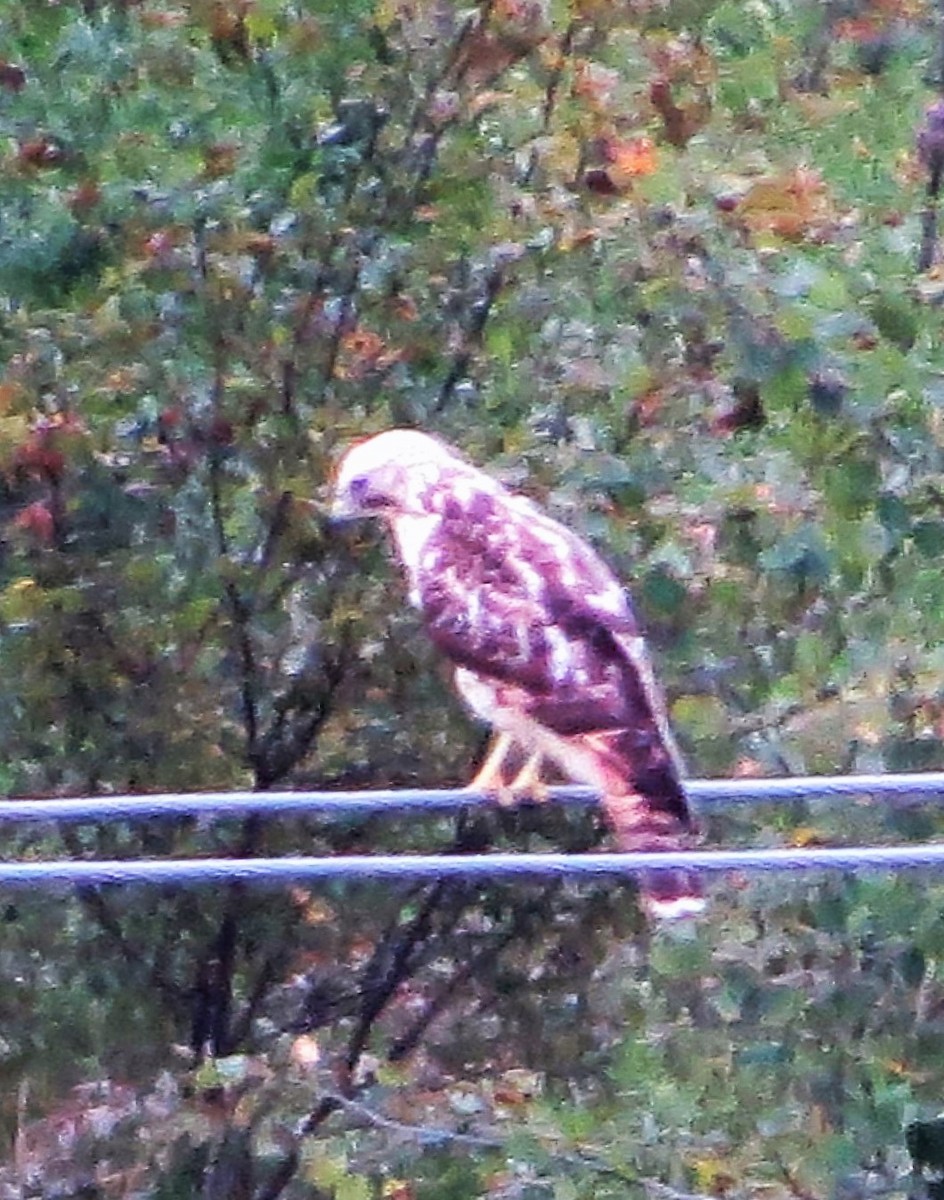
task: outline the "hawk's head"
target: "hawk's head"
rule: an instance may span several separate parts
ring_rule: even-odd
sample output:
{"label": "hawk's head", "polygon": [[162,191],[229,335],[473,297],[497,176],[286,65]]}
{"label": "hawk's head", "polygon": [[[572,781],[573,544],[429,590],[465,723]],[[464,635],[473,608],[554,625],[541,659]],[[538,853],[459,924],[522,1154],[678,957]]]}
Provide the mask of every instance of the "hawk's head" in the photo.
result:
{"label": "hawk's head", "polygon": [[345,454],[339,463],[334,483],[331,515],[335,520],[375,515],[390,517],[417,511],[419,497],[428,485],[438,480],[445,470],[473,470],[446,445],[433,436],[410,429],[393,429],[354,444]]}

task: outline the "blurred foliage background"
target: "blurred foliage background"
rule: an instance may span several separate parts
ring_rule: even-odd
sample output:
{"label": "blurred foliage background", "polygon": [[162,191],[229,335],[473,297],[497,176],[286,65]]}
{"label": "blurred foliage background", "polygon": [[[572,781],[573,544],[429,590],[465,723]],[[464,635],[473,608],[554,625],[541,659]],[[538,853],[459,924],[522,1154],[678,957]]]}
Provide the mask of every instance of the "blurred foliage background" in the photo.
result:
{"label": "blurred foliage background", "polygon": [[[466,781],[485,738],[460,710],[375,533],[332,534],[321,519],[331,465],[350,438],[402,423],[438,432],[596,543],[634,591],[693,775],[752,775],[944,768],[944,383],[936,209],[942,163],[914,140],[925,106],[944,89],[944,17],[930,0],[445,0],[4,0],[0,25],[0,785],[7,794],[43,796],[171,789],[439,785]],[[938,1110],[944,1078],[944,890],[931,876],[834,878],[720,880],[709,917],[693,931],[647,930],[628,885],[390,886],[8,894],[0,911],[0,1192],[1,1196],[405,1200],[877,1196],[907,1191],[903,1124]],[[169,823],[8,833],[8,857],[591,848],[606,838],[592,814],[471,809],[456,821]],[[707,840],[733,846],[928,839],[941,831],[933,810],[806,802],[704,817]]]}

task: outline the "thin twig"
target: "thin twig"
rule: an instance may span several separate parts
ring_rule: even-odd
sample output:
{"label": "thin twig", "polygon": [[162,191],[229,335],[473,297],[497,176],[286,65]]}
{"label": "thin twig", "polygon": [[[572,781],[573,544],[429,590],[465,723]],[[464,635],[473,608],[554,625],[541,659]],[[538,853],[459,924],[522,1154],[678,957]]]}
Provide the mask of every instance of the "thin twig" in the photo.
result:
{"label": "thin twig", "polygon": [[250,1031],[252,1025],[272,985],[283,976],[294,954],[294,947],[287,936],[283,936],[276,949],[266,955],[238,1019],[234,1021],[230,1037],[231,1044],[236,1048],[242,1046]]}
{"label": "thin twig", "polygon": [[478,1149],[501,1150],[504,1146],[504,1142],[498,1138],[479,1135],[466,1134],[443,1127],[433,1127],[409,1124],[384,1116],[361,1102],[346,1098],[338,1094],[330,1094],[329,1098],[336,1102],[336,1109],[344,1111],[370,1127],[382,1129],[409,1137],[427,1144],[437,1143],[463,1145]]}
{"label": "thin twig", "polygon": [[926,191],[926,203],[922,213],[922,231],[917,268],[919,272],[928,271],[933,264],[937,247],[938,235],[937,231],[938,215],[938,205],[944,167],[944,162],[936,161],[930,173]]}
{"label": "thin twig", "polygon": [[[521,909],[515,906],[509,927],[495,942],[478,955],[468,954],[464,956],[465,961],[441,990],[427,1005],[412,1026],[394,1041],[387,1055],[388,1061],[395,1063],[408,1057],[416,1047],[428,1028],[447,1007],[454,995],[469,981],[479,977],[496,962],[506,948],[526,933]],[[538,903],[544,904],[560,891],[561,884],[556,881],[543,889]]]}
{"label": "thin twig", "polygon": [[294,1131],[290,1148],[267,1182],[256,1191],[254,1200],[276,1200],[292,1182],[298,1170],[301,1160],[301,1149],[305,1139],[313,1134],[336,1110],[338,1106],[336,1096],[327,1096],[322,1098],[316,1106],[298,1125]]}
{"label": "thin twig", "polygon": [[[574,40],[579,22],[572,20],[562,36],[558,61],[550,73],[546,86],[542,108],[541,135],[545,137],[550,131],[552,119],[559,99],[561,82],[563,78],[567,60],[572,53]],[[536,144],[531,150],[528,160],[528,164],[522,179],[524,185],[531,183],[540,157]]]}
{"label": "thin twig", "polygon": [[[142,956],[141,947],[130,942],[122,929],[117,917],[98,888],[79,888],[77,894],[78,901],[94,920],[102,932],[106,934],[121,954],[128,970],[144,971],[149,984],[171,1001],[174,1007],[179,1006],[186,997],[186,990],[172,982],[159,967],[156,960],[149,961]],[[64,830],[62,835],[64,844],[71,857],[81,859],[84,851],[72,830]]]}
{"label": "thin twig", "polygon": [[388,953],[384,938],[377,945],[365,975],[373,971],[379,976],[375,983],[364,991],[360,1016],[349,1040],[345,1058],[345,1066],[349,1077],[353,1074],[368,1042],[374,1023],[386,1007],[402,982],[409,977],[415,948],[429,936],[433,914],[449,886],[448,881],[440,880],[431,887],[418,912],[402,934],[393,949],[386,964]]}
{"label": "thin twig", "polygon": [[432,413],[439,414],[444,410],[452,398],[456,386],[467,373],[474,351],[480,346],[483,332],[504,281],[504,272],[501,266],[494,266],[486,276],[482,296],[471,305],[459,347],[454,356],[432,408]]}

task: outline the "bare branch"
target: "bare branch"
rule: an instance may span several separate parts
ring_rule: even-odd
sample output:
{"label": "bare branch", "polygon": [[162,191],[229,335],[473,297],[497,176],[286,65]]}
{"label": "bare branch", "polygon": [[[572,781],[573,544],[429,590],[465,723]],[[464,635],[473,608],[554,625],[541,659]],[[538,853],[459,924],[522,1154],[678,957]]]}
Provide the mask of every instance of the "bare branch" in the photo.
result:
{"label": "bare branch", "polygon": [[504,281],[504,268],[497,264],[489,270],[486,276],[481,296],[470,304],[459,348],[454,355],[448,371],[432,408],[433,413],[440,413],[446,408],[453,396],[456,386],[466,375],[474,353],[479,348],[484,329]]}
{"label": "bare branch", "polygon": [[356,1118],[359,1124],[386,1130],[421,1142],[427,1145],[438,1143],[469,1146],[476,1149],[501,1150],[504,1144],[501,1140],[493,1137],[467,1134],[442,1127],[435,1127],[407,1124],[382,1115],[361,1102],[331,1093],[327,1098],[335,1100],[337,1108]]}

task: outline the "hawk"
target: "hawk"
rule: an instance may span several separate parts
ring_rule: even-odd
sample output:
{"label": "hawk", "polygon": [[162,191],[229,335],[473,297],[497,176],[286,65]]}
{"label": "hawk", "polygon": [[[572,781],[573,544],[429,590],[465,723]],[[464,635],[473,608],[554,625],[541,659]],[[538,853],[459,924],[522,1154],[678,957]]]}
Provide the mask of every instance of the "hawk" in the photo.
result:
{"label": "hawk", "polygon": [[[455,685],[470,710],[500,734],[472,788],[491,790],[502,775],[512,744],[533,756],[512,785],[518,791],[532,784],[541,759],[550,760],[566,778],[596,790],[620,850],[667,851],[686,846],[695,829],[681,781],[681,764],[645,645],[624,589],[594,550],[574,533],[476,467],[439,439],[415,430],[393,429],[352,445],[340,460],[334,484],[332,517],[378,517],[387,524],[409,585],[409,599],[420,612],[430,638],[455,668]],[[691,872],[659,870],[642,880],[643,900],[653,916],[691,916],[704,907],[699,881]]]}

